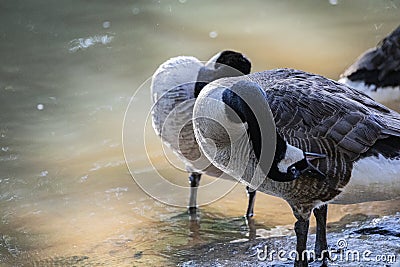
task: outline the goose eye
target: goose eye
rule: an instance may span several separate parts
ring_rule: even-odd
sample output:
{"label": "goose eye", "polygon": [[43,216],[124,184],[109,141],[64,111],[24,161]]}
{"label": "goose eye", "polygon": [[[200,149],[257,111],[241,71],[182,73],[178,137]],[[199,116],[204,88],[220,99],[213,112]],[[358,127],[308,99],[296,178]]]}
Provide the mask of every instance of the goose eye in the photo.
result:
{"label": "goose eye", "polygon": [[296,171],[296,166],[295,168],[294,166],[290,168],[290,172],[293,174],[295,174],[297,170]]}

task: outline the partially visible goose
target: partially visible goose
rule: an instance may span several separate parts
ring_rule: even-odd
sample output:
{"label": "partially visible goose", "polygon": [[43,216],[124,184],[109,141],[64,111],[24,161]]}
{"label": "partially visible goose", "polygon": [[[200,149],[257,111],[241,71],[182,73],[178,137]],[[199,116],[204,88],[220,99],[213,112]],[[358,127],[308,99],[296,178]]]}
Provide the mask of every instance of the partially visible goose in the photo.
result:
{"label": "partially visible goose", "polygon": [[[194,134],[191,121],[195,97],[206,84],[219,78],[250,74],[251,63],[245,56],[240,53],[226,50],[219,53],[212,57],[205,65],[194,57],[188,56],[181,56],[172,58],[161,64],[152,77],[151,89],[153,105],[152,114],[153,127],[157,135],[159,135],[164,143],[172,149],[184,163],[188,172],[190,172],[189,178],[191,189],[189,203],[189,210],[192,214],[196,211],[197,201],[197,191],[202,173],[216,177],[221,177],[223,174],[220,170],[213,166],[201,152],[195,140]],[[250,218],[253,214],[253,209],[255,197],[255,191],[248,188],[249,201],[246,216]]]}
{"label": "partially visible goose", "polygon": [[[332,202],[344,204],[393,199],[400,197],[400,115],[373,100],[357,90],[321,76],[291,69],[278,69],[251,74],[246,76],[220,79],[205,86],[196,100],[193,114],[194,129],[197,140],[202,150],[212,163],[223,171],[248,184],[255,180],[262,181],[257,190],[283,198],[291,207],[296,218],[295,229],[297,240],[297,251],[300,256],[305,249],[310,216],[313,211],[317,221],[317,233],[315,251],[318,257],[323,256],[323,266],[327,266],[327,254],[322,252],[327,249],[326,228],[327,204]],[[269,171],[259,172],[260,151],[274,150],[273,147],[261,147],[264,136],[259,134],[264,130],[263,121],[255,121],[255,113],[266,114],[271,111],[276,127],[276,137],[277,141],[274,159]],[[309,168],[304,151],[309,151],[326,156],[317,158],[313,162],[317,172],[304,172]],[[237,157],[247,140],[250,145],[250,153],[248,157]],[[308,266],[307,259],[301,258],[295,262],[295,266]],[[300,178],[284,183],[292,173],[301,173]],[[236,112],[238,117],[232,116],[232,110]],[[244,170],[244,175],[235,176]],[[231,142],[232,135],[236,142]],[[322,172],[325,178],[317,173]]]}
{"label": "partially visible goose", "polygon": [[396,102],[400,103],[400,26],[396,29],[385,38],[379,42],[377,46],[368,50],[358,57],[354,63],[342,74],[339,81],[345,84],[355,88],[367,94],[375,100],[381,103],[386,104]]}

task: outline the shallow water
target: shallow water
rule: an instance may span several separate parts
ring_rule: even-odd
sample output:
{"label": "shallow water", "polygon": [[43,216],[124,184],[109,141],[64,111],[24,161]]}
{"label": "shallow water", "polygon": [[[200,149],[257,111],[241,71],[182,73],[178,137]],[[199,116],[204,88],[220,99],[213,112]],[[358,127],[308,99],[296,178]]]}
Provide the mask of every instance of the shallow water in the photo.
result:
{"label": "shallow water", "polygon": [[[186,250],[194,245],[248,238],[247,228],[241,217],[246,208],[244,188],[239,186],[220,200],[201,208],[200,222],[190,222],[184,208],[168,206],[155,201],[143,192],[133,180],[125,162],[121,135],[124,116],[132,95],[152,74],[160,63],[173,56],[187,54],[205,60],[218,51],[228,48],[242,51],[252,60],[255,71],[279,67],[292,67],[321,74],[334,79],[362,52],[373,46],[399,23],[399,1],[255,1],[248,3],[237,1],[201,2],[189,0],[171,1],[17,1],[0,2],[0,147],[0,264],[6,266],[84,265],[89,266],[109,265],[149,266],[174,265],[187,259]],[[277,232],[287,232],[294,220],[287,204],[278,199],[259,194],[256,203],[256,226],[258,236],[270,236]],[[328,219],[335,222],[348,213],[379,214],[393,214],[398,211],[399,201],[344,206],[332,206]],[[166,164],[162,155],[162,148],[149,130],[147,144],[148,153],[161,172],[180,185],[186,185],[186,174]],[[148,168],[148,159],[143,150],[143,140],[133,136],[129,143],[128,163],[135,167],[134,171],[152,183],[152,173]],[[139,136],[145,126],[132,125],[142,120],[149,103],[147,98],[135,101],[129,122]],[[213,179],[205,179],[205,184],[212,183]]]}

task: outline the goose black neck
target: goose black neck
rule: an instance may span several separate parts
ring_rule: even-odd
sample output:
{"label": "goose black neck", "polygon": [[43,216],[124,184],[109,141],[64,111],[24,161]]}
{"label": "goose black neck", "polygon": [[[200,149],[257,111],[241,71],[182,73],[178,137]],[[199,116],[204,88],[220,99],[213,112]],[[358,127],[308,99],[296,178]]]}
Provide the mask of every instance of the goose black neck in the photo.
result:
{"label": "goose black neck", "polygon": [[279,171],[278,165],[281,160],[284,159],[286,153],[287,147],[287,145],[283,138],[282,139],[278,133],[277,132],[276,138],[276,142],[275,153],[273,161],[268,174],[268,177],[276,181],[283,182],[291,181],[292,179],[286,175]]}
{"label": "goose black neck", "polygon": [[[258,161],[260,161],[262,145],[262,137],[260,127],[255,115],[250,107],[241,97],[231,90],[228,89],[223,92],[222,97],[224,103],[232,109],[227,108],[225,109],[228,119],[236,123],[247,123],[248,127],[247,131],[248,135],[253,147],[254,153]],[[283,138],[277,133],[276,134],[275,152],[273,161],[268,173],[268,177],[276,181],[283,182],[292,181],[293,179],[284,173],[280,172],[278,168],[279,163],[285,156],[287,148],[287,144]]]}
{"label": "goose black neck", "polygon": [[255,115],[248,104],[238,95],[230,89],[225,89],[222,95],[222,101],[232,109],[227,108],[225,109],[228,119],[236,123],[247,123],[248,127],[247,131],[250,140],[252,144],[255,155],[259,161],[261,153],[261,146],[262,142],[261,131],[257,120]]}
{"label": "goose black neck", "polygon": [[196,98],[197,98],[203,88],[209,83],[205,82],[202,82],[198,81],[195,83],[194,96]]}

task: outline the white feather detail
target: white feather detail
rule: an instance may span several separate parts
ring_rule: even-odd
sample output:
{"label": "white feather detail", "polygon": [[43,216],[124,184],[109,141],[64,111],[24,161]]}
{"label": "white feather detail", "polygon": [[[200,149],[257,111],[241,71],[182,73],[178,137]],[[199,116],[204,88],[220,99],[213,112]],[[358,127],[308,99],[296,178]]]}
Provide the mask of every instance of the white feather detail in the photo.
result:
{"label": "white feather detail", "polygon": [[395,86],[377,87],[373,84],[369,85],[365,84],[365,82],[361,81],[352,81],[347,78],[341,78],[338,82],[345,84],[366,94],[376,101],[382,103],[382,104],[389,103],[395,101],[400,101],[400,86]]}
{"label": "white feather detail", "polygon": [[379,201],[395,199],[400,197],[400,159],[389,159],[379,154],[379,157],[373,156],[361,159],[354,163],[350,181],[345,187],[340,195],[335,199],[334,203],[343,204],[347,204],[374,201]]}

